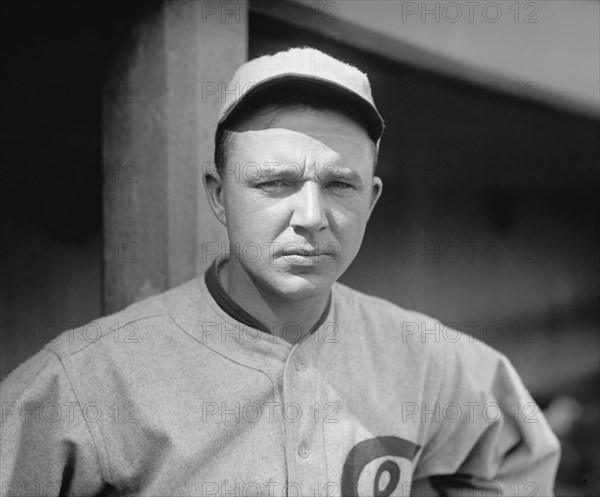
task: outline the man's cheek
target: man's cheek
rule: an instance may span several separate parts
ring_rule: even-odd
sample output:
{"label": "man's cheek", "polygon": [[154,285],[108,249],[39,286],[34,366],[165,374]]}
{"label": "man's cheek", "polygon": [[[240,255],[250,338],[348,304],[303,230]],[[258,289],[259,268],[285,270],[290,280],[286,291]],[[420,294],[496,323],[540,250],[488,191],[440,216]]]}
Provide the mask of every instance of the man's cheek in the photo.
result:
{"label": "man's cheek", "polygon": [[352,226],[353,229],[349,229],[345,232],[343,237],[339,240],[339,258],[344,266],[348,266],[354,259],[358,253],[362,243],[363,234],[364,230],[360,230],[360,226]]}

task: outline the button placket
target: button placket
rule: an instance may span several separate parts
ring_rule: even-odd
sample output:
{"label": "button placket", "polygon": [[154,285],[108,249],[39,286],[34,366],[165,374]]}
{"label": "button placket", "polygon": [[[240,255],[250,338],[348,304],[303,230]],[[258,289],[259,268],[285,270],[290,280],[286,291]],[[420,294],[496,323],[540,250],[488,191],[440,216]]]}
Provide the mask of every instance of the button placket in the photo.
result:
{"label": "button placket", "polygon": [[[296,345],[288,359],[284,376],[284,405],[301,406],[301,416],[296,420],[289,419],[285,422],[286,436],[286,452],[288,459],[288,480],[301,486],[303,494],[312,495],[322,495],[323,487],[326,483],[327,473],[324,468],[325,464],[320,411],[314,409],[321,409],[321,401],[320,372],[314,367],[315,351],[312,341]],[[292,414],[295,410],[290,408],[288,412]],[[320,414],[315,422],[315,413]]]}

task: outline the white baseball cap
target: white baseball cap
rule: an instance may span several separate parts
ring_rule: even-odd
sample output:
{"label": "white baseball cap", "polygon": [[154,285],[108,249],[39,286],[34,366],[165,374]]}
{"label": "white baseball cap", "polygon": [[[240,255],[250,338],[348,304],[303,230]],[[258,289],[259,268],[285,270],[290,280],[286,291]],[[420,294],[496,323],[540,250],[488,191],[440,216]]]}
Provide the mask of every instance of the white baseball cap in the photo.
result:
{"label": "white baseball cap", "polygon": [[384,122],[375,105],[367,75],[355,67],[340,61],[314,48],[305,47],[291,49],[251,60],[238,68],[228,86],[235,89],[225,101],[220,111],[218,123],[220,126],[239,111],[243,109],[248,102],[259,95],[269,97],[265,90],[272,90],[276,87],[302,88],[307,91],[342,99],[358,113],[372,140],[378,144],[384,129]]}

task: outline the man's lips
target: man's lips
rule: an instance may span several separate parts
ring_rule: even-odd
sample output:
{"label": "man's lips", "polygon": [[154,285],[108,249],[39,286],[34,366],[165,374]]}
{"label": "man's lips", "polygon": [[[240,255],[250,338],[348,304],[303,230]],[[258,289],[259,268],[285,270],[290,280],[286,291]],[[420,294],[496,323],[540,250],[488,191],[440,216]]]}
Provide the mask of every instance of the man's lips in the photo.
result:
{"label": "man's lips", "polygon": [[287,251],[282,254],[284,257],[287,256],[292,256],[313,257],[318,257],[329,256],[333,254],[331,252],[313,251],[309,251],[299,250],[297,251]]}
{"label": "man's lips", "polygon": [[284,249],[281,253],[282,256],[293,256],[312,257],[316,257],[331,256],[335,254],[335,250],[331,249],[319,249],[311,247],[303,248],[290,248]]}
{"label": "man's lips", "polygon": [[315,267],[330,263],[337,261],[335,256],[336,252],[335,247],[330,245],[326,246],[316,247],[308,245],[289,244],[288,246],[283,247],[279,254],[275,254],[275,257],[289,265],[301,267]]}

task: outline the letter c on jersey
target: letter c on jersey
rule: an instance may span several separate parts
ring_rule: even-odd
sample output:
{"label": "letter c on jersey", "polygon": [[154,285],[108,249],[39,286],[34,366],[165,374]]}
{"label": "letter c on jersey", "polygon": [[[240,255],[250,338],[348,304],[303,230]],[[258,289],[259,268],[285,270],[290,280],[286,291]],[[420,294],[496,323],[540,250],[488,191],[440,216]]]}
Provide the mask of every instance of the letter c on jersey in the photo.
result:
{"label": "letter c on jersey", "polygon": [[[354,446],[349,453],[344,464],[341,482],[341,496],[346,497],[358,496],[358,484],[361,473],[368,463],[382,457],[389,456],[401,457],[412,461],[420,447],[414,443],[398,437],[390,436],[384,436],[363,441]],[[391,495],[400,480],[400,469],[397,463],[392,460],[386,460],[378,467],[373,484],[373,497],[383,497]],[[389,474],[389,481],[384,489],[380,489],[380,478],[386,470]]]}

